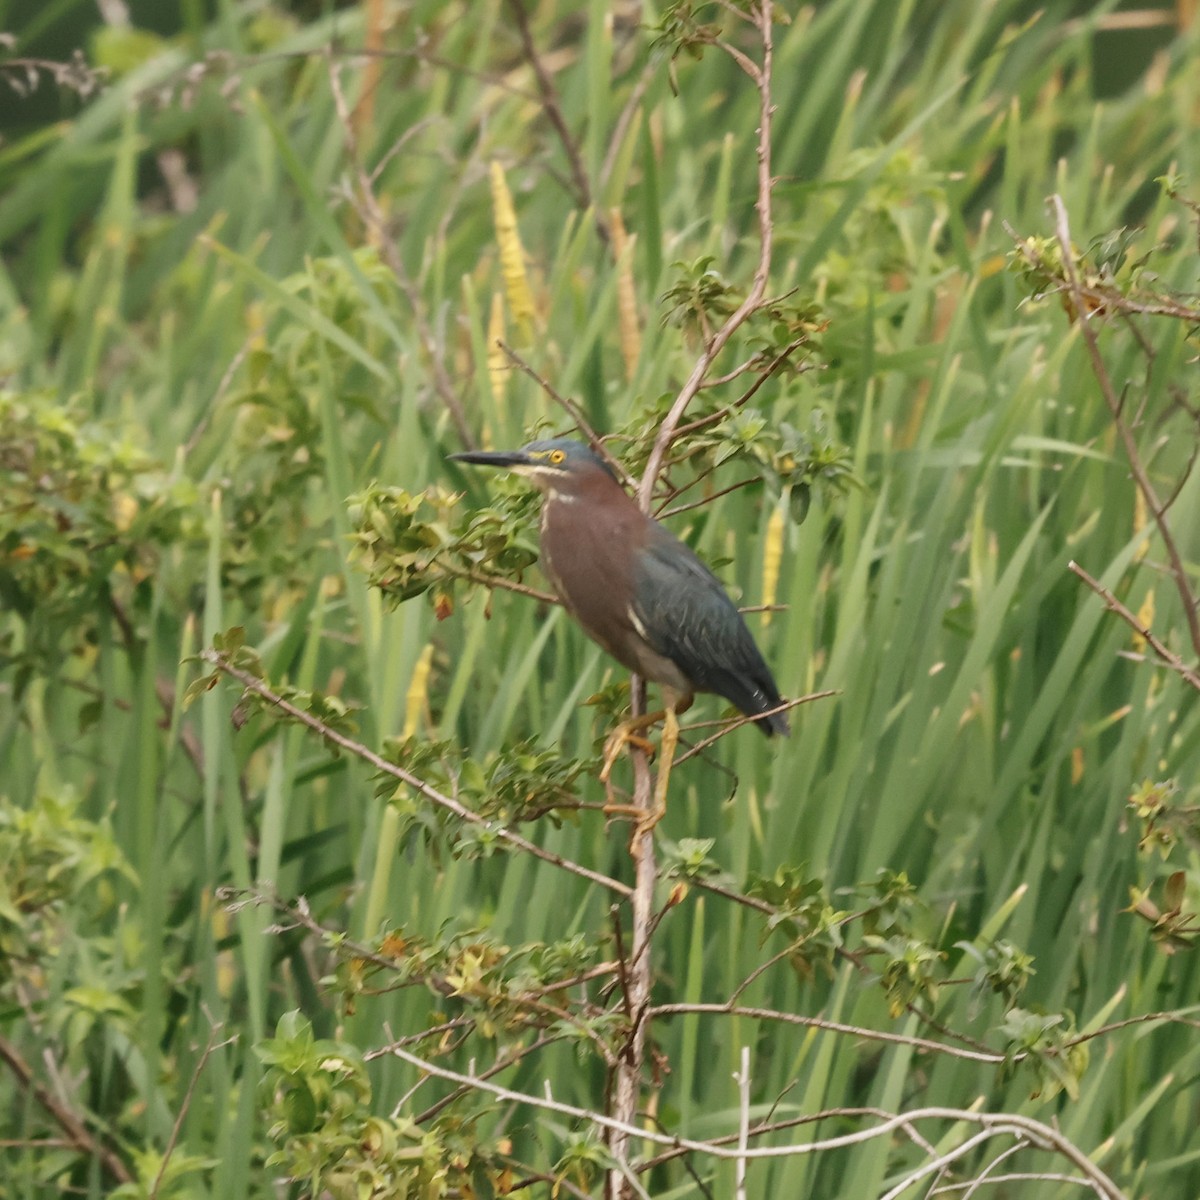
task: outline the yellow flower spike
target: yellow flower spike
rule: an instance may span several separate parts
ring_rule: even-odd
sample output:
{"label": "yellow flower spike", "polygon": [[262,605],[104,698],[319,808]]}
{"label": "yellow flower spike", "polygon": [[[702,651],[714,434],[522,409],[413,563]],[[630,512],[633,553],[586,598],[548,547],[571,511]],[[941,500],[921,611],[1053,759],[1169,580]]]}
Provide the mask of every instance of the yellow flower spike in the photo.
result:
{"label": "yellow flower spike", "polygon": [[[1147,593],[1145,599],[1138,611],[1137,615],[1140,627],[1147,630],[1151,628],[1155,614],[1155,593],[1152,587]],[[1146,640],[1140,633],[1134,633],[1132,641],[1134,652],[1141,652],[1145,649]]]}
{"label": "yellow flower spike", "polygon": [[432,660],[433,647],[431,642],[424,647],[415,665],[406,697],[406,710],[403,734],[405,738],[412,737],[417,731],[419,722],[426,705]]}
{"label": "yellow flower spike", "polygon": [[[1134,488],[1134,509],[1133,528],[1135,533],[1141,532],[1146,526],[1148,518],[1148,513],[1146,500],[1141,488]],[[1148,539],[1144,539],[1140,544],[1134,554],[1134,562],[1141,562],[1147,554],[1149,544]]]}
{"label": "yellow flower spike", "polygon": [[525,253],[520,239],[515,210],[503,170],[497,161],[491,163],[491,186],[496,232],[500,253],[501,268],[508,300],[522,342],[528,342],[532,337],[535,309],[526,269]]}
{"label": "yellow flower spike", "polygon": [[626,370],[626,379],[632,382],[641,350],[640,326],[637,309],[636,293],[632,265],[632,251],[633,239],[627,235],[619,208],[613,208],[610,212],[613,252],[618,271],[617,288],[619,340]]}
{"label": "yellow flower spike", "polygon": [[777,504],[769,519],[764,550],[762,601],[767,608],[763,611],[762,622],[764,627],[769,625],[773,615],[769,606],[775,605],[783,557],[783,543],[785,527],[783,505]]}
{"label": "yellow flower spike", "polygon": [[506,330],[504,298],[502,292],[493,293],[487,333],[487,354],[486,359],[491,393],[499,415],[503,414],[510,368],[507,358],[499,343],[505,340]]}

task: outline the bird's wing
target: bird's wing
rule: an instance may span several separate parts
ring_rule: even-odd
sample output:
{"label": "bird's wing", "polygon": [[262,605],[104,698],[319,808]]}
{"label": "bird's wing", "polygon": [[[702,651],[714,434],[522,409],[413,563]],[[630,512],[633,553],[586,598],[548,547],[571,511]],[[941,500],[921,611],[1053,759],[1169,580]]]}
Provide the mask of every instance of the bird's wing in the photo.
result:
{"label": "bird's wing", "polygon": [[780,703],[778,689],[742,617],[713,573],[681,542],[659,526],[642,551],[635,580],[634,611],[640,631],[655,651],[670,659],[701,690],[717,692],[748,714],[760,713]]}

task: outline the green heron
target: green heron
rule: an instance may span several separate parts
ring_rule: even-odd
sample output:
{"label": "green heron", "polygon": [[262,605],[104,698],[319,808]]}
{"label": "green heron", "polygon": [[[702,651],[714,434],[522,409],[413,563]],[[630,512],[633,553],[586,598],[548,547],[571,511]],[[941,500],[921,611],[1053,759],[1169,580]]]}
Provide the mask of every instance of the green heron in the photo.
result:
{"label": "green heron", "polygon": [[606,754],[604,780],[620,747],[634,730],[664,718],[662,761],[656,792],[656,810],[665,807],[666,776],[678,737],[677,714],[687,709],[697,691],[720,694],[753,720],[767,736],[789,732],[778,688],[742,617],[716,577],[684,543],[644,512],[624,490],[606,462],[586,444],[567,438],[534,441],[516,451],[451,454],[453,460],[508,469],[529,478],[545,495],[540,522],[541,565],[565,607],[594,641],[630,670],[662,686],[665,710],[625,724]]}

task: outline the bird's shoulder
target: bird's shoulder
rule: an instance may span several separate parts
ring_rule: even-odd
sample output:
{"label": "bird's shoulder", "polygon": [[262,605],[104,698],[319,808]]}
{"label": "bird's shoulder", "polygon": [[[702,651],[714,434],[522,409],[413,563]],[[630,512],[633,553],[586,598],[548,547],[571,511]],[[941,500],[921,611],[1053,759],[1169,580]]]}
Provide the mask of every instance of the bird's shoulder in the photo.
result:
{"label": "bird's shoulder", "polygon": [[643,570],[659,583],[689,588],[699,587],[705,591],[715,590],[725,597],[725,589],[712,571],[691,548],[657,521],[650,521],[643,550]]}

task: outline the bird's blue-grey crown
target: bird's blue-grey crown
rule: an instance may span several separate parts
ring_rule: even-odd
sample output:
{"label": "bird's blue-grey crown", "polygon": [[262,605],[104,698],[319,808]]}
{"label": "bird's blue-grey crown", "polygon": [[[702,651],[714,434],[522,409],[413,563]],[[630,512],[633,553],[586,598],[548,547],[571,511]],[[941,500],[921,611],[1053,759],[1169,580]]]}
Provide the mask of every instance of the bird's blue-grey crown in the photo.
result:
{"label": "bird's blue-grey crown", "polygon": [[552,486],[551,481],[582,477],[589,470],[598,468],[613,480],[617,478],[611,466],[587,444],[571,438],[560,437],[533,441],[515,451],[470,451],[449,455],[452,460],[510,470],[530,477],[540,487]]}
{"label": "bird's blue-grey crown", "polygon": [[552,463],[554,452],[559,450],[565,457],[555,465],[567,472],[584,465],[599,467],[615,479],[616,477],[609,463],[586,443],[567,437],[558,437],[533,441],[522,447],[521,453],[540,457],[545,456],[542,461]]}

